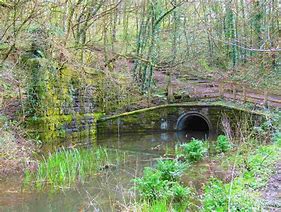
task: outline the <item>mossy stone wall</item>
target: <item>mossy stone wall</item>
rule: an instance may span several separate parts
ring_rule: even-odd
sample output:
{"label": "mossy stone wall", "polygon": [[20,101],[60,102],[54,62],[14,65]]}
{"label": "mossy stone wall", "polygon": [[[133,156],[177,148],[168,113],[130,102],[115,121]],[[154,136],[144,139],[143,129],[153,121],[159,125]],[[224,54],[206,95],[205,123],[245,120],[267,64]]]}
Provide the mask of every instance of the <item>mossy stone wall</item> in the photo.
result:
{"label": "mossy stone wall", "polygon": [[[179,117],[183,114],[191,112],[197,113],[202,115],[209,121],[210,125],[210,135],[215,136],[223,131],[222,122],[222,118],[223,116],[227,117],[229,121],[232,128],[234,129],[241,120],[245,117],[253,116],[253,123],[260,120],[261,115],[254,112],[244,110],[232,107],[228,107],[220,104],[210,103],[206,103],[202,104],[198,103],[187,103],[185,104],[178,104],[168,105],[145,109],[140,110],[98,120],[97,126],[97,130],[98,134],[106,134],[110,133],[114,134],[121,133],[133,133],[156,132],[160,132],[177,131],[177,124]],[[163,130],[163,123],[165,123],[165,127]]]}
{"label": "mossy stone wall", "polygon": [[66,68],[58,69],[46,59],[40,58],[33,58],[26,61],[26,65],[29,75],[27,86],[26,112],[27,116],[27,127],[33,135],[45,142],[57,142],[66,138],[75,138],[88,136],[94,139],[96,132],[96,120],[98,115],[97,108],[95,104],[95,79],[89,79],[85,80],[81,75],[72,68]]}

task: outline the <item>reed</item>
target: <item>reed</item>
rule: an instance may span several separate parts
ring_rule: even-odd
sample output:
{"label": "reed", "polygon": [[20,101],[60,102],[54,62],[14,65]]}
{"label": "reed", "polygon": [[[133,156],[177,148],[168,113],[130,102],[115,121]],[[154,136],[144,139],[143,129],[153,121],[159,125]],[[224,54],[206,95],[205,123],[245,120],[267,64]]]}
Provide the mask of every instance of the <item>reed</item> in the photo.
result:
{"label": "reed", "polygon": [[33,173],[29,172],[25,172],[25,183],[31,184],[35,185],[35,188],[40,190],[46,187],[50,187],[54,189],[68,188],[72,186],[78,182],[83,184],[88,177],[96,175],[102,168],[110,163],[110,160],[108,156],[108,150],[103,148],[89,149],[71,149],[71,150],[62,148],[61,150],[50,155],[42,160],[38,167],[37,171]]}

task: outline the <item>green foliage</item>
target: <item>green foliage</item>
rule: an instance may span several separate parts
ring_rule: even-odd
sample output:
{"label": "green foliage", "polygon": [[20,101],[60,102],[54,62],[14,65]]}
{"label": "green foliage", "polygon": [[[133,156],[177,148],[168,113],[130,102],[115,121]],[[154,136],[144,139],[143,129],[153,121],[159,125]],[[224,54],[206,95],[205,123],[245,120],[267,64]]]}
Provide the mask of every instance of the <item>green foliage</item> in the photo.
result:
{"label": "green foliage", "polygon": [[230,147],[232,147],[230,142],[227,136],[223,135],[219,135],[216,142],[216,150],[219,152],[226,152],[232,148]]}
{"label": "green foliage", "polygon": [[241,178],[243,180],[241,182],[254,189],[257,189],[262,187],[265,186],[274,167],[275,161],[279,160],[280,158],[280,147],[279,147],[275,145],[272,145],[268,146],[262,146],[258,148],[255,152],[248,156],[245,166],[246,166],[246,170]]}
{"label": "green foliage", "polygon": [[188,160],[192,161],[196,161],[201,160],[204,156],[206,154],[207,150],[204,146],[204,145],[203,141],[195,139],[193,139],[188,143],[186,143],[181,145],[182,153]]}
{"label": "green foliage", "polygon": [[156,169],[160,171],[161,175],[161,179],[164,180],[171,181],[175,181],[179,180],[180,176],[183,174],[187,167],[187,165],[176,160],[159,160],[156,166]]}
{"label": "green foliage", "polygon": [[142,199],[151,201],[157,199],[167,197],[165,196],[166,194],[168,189],[167,185],[167,181],[164,181],[161,179],[162,175],[160,171],[148,167],[144,169],[144,174],[142,178],[137,178],[133,180],[136,184],[136,190],[139,192]]}
{"label": "green foliage", "polygon": [[30,81],[28,82],[27,93],[27,98],[25,104],[25,108],[27,108],[26,115],[31,116],[38,116],[42,115],[46,112],[47,104],[47,94],[48,96],[47,87],[47,80],[48,76],[47,75],[48,71],[47,70],[48,62],[46,59],[38,58],[34,58],[32,59],[28,59],[25,61],[25,65],[26,69],[30,72]]}
{"label": "green foliage", "polygon": [[209,180],[209,182],[205,185],[204,190],[203,207],[205,211],[224,211],[224,209],[227,209],[227,202],[228,200],[226,194],[227,192],[224,185],[222,181],[221,181],[217,179],[213,178]]}
{"label": "green foliage", "polygon": [[93,149],[83,149],[79,150],[77,149],[71,150],[61,149],[60,151],[50,155],[48,158],[43,160],[39,165],[38,170],[34,173],[30,173],[28,170],[25,174],[25,182],[31,184],[33,180],[37,189],[42,189],[47,186],[49,186],[53,189],[58,189],[66,187],[69,187],[78,181],[83,183],[87,177],[98,172],[100,165],[104,163],[108,159],[107,154],[107,150],[99,148],[95,150]]}
{"label": "green foliage", "polygon": [[186,165],[179,162],[170,160],[167,161],[159,160],[155,168],[146,167],[142,178],[137,178],[133,180],[136,184],[135,188],[139,193],[142,200],[152,202],[158,199],[165,199],[170,201],[179,202],[188,199],[190,193],[189,189],[183,186],[178,182],[180,177],[185,169]]}
{"label": "green foliage", "polygon": [[208,182],[204,188],[203,203],[203,207],[204,211],[260,211],[263,206],[263,202],[258,192],[254,192],[266,185],[274,169],[276,161],[280,160],[280,148],[277,144],[273,144],[268,146],[261,146],[254,151],[248,151],[250,152],[248,156],[238,156],[236,163],[240,164],[244,163],[240,171],[242,174],[235,178],[229,183],[224,184],[222,181],[213,178]]}
{"label": "green foliage", "polygon": [[187,208],[189,204],[185,202],[183,202],[179,204],[171,204],[165,199],[160,199],[149,203],[150,202],[143,202],[142,204],[138,204],[137,206],[137,210],[133,210],[135,211],[148,212],[164,212],[171,211],[182,212],[186,212]]}
{"label": "green foliage", "polygon": [[280,131],[276,131],[273,136],[273,142],[277,144],[279,146],[281,146],[281,132]]}
{"label": "green foliage", "polygon": [[136,211],[149,212],[156,212],[154,211],[160,212],[164,212],[169,211],[170,208],[168,203],[167,200],[163,199],[158,200],[151,202],[153,203],[145,202],[140,205],[138,205],[139,210]]}
{"label": "green foliage", "polygon": [[247,192],[243,186],[237,182],[232,185],[231,183],[225,184],[220,180],[212,178],[207,184],[204,188],[203,202],[203,206],[204,211],[222,211],[220,212],[227,211],[252,211],[261,207],[261,203],[255,199],[255,196]]}

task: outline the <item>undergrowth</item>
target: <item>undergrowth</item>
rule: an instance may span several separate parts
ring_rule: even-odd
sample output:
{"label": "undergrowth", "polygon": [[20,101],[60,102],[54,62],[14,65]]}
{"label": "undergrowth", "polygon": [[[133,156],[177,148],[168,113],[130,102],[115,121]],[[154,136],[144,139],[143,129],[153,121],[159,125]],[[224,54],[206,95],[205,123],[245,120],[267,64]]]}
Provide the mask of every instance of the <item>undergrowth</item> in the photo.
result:
{"label": "undergrowth", "polygon": [[159,208],[160,212],[164,208],[168,208],[170,204],[188,203],[191,195],[191,191],[190,188],[183,186],[180,181],[180,178],[187,167],[187,164],[180,162],[176,160],[159,160],[157,163],[155,168],[146,167],[144,170],[143,177],[134,179],[135,184],[135,188],[139,195],[142,201],[144,211],[152,211],[147,208]]}
{"label": "undergrowth", "polygon": [[260,195],[259,190],[266,185],[274,169],[276,161],[281,160],[281,153],[280,155],[281,148],[276,144],[272,144],[267,146],[261,146],[247,156],[237,154],[236,163],[240,164],[239,169],[240,174],[236,177],[232,179],[229,183],[223,183],[221,180],[212,178],[204,187],[204,193],[202,202],[203,204],[203,211],[258,211],[263,209],[264,203]]}
{"label": "undergrowth", "polygon": [[226,152],[232,148],[232,146],[227,136],[223,135],[219,135],[216,142],[216,151],[219,152]]}

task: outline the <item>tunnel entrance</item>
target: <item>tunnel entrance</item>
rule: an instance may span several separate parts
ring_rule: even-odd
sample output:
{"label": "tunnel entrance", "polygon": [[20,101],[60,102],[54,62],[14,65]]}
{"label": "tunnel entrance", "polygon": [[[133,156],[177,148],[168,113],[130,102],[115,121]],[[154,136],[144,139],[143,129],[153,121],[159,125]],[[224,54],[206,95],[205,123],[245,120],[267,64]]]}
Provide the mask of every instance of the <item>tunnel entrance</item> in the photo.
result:
{"label": "tunnel entrance", "polygon": [[179,136],[181,141],[185,141],[185,142],[192,139],[192,138],[204,140],[207,140],[209,136],[210,132],[210,125],[208,120],[202,115],[198,113],[192,113],[190,114],[186,114],[180,117],[177,124],[177,128]]}

